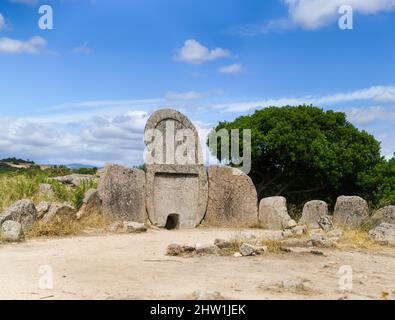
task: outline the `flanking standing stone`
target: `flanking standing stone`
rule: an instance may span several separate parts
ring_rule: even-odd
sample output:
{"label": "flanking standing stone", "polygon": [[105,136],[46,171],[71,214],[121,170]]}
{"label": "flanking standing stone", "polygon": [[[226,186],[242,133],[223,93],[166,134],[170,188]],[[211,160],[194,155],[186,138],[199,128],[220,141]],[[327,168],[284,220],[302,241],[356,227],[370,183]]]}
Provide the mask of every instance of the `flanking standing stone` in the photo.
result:
{"label": "flanking standing stone", "polygon": [[127,168],[122,166],[110,164],[106,166],[101,175],[98,189],[102,204],[102,209],[104,214],[108,214],[113,219],[119,221],[132,221],[144,223],[146,222],[145,189],[145,174],[144,170]]}
{"label": "flanking standing stone", "polygon": [[37,212],[34,204],[32,200],[28,200],[20,200],[16,202],[11,206],[4,211],[0,216],[0,226],[6,221],[10,220],[15,221],[20,223],[24,232],[29,231],[34,225],[37,218]]}
{"label": "flanking standing stone", "polygon": [[310,228],[318,228],[320,227],[318,222],[319,222],[321,218],[327,215],[328,215],[328,206],[326,202],[319,200],[314,200],[307,202],[304,206],[302,216],[300,220],[299,219],[299,224],[306,225]]}
{"label": "flanking standing stone", "polygon": [[23,230],[22,229],[22,225],[18,222],[9,220],[4,222],[1,226],[0,234],[0,238],[2,241],[11,242],[18,242],[23,240],[24,238]]}
{"label": "flanking standing stone", "polygon": [[264,198],[260,201],[259,208],[259,221],[264,228],[274,230],[281,230],[286,228],[291,218],[288,214],[286,203],[286,198],[279,196],[270,197]]}
{"label": "flanking standing stone", "polygon": [[200,224],[206,212],[208,187],[206,170],[203,164],[199,138],[196,129],[189,119],[179,112],[171,109],[162,109],[153,113],[148,120],[145,129],[145,141],[147,148],[145,163],[146,167],[146,201],[148,216],[152,224],[158,227],[165,227],[169,229],[178,229],[193,228]]}
{"label": "flanking standing stone", "polygon": [[357,228],[361,226],[364,221],[369,215],[369,211],[367,202],[359,196],[341,196],[337,198],[337,199],[334,211],[334,222],[349,228]]}
{"label": "flanking standing stone", "polygon": [[234,168],[223,166],[210,166],[208,169],[209,189],[207,210],[205,218],[205,224],[212,226],[227,227],[249,227],[257,224],[258,212],[258,202],[256,189],[250,177],[240,170]]}

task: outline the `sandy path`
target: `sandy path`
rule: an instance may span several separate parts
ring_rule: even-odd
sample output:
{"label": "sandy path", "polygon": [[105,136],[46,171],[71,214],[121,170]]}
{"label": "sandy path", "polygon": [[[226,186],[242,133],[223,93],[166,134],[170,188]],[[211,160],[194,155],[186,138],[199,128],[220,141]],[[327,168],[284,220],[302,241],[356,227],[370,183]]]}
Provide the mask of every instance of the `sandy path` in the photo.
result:
{"label": "sandy path", "polygon": [[[338,288],[338,270],[341,265],[350,265],[353,269],[353,292],[348,294],[348,298],[377,299],[386,291],[393,299],[395,288],[395,249],[387,248],[375,253],[357,252],[346,252],[338,250],[322,250],[326,256],[315,256],[303,249],[294,253],[240,258],[211,256],[188,258],[169,257],[165,255],[166,246],[171,243],[187,244],[202,243],[212,243],[215,238],[230,238],[236,231],[200,228],[193,230],[181,231],[149,230],[146,234],[109,235],[43,240],[31,240],[22,244],[0,245],[0,299],[115,299],[188,299],[195,290],[218,291],[226,298],[235,299],[281,299],[285,298],[338,299],[346,296]],[[281,289],[274,289],[273,286],[286,279],[304,279],[308,290],[300,294]],[[39,269],[41,265],[50,265],[53,271],[54,287],[51,291],[39,289],[38,283],[41,276]],[[257,234],[263,231],[253,230]]]}

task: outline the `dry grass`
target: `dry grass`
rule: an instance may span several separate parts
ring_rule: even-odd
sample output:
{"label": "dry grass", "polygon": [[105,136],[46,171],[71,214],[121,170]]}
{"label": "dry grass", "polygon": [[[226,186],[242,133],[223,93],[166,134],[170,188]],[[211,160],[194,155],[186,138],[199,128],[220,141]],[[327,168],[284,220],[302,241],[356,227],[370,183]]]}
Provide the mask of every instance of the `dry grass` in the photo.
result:
{"label": "dry grass", "polygon": [[363,230],[353,230],[349,229],[349,230],[345,229],[343,235],[337,243],[337,247],[340,249],[355,249],[372,250],[377,249],[383,246],[383,245],[376,242],[370,239],[367,231]]}
{"label": "dry grass", "polygon": [[99,230],[105,230],[111,222],[112,222],[110,218],[102,214],[96,213],[87,216],[82,218],[78,220],[74,219],[54,219],[51,221],[46,223],[42,221],[38,221],[32,230],[29,231],[26,236],[27,238],[46,237],[54,237],[76,235],[82,234],[83,231],[87,229],[92,228]]}

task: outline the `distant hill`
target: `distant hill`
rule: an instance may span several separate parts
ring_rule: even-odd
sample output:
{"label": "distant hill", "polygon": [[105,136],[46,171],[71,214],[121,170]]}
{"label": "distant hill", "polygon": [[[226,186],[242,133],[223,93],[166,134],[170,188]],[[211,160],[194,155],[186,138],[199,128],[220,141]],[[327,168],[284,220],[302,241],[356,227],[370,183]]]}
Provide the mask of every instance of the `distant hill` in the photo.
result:
{"label": "distant hill", "polygon": [[85,169],[93,169],[97,167],[91,165],[81,164],[76,163],[74,164],[66,164],[65,166],[70,169],[72,170]]}

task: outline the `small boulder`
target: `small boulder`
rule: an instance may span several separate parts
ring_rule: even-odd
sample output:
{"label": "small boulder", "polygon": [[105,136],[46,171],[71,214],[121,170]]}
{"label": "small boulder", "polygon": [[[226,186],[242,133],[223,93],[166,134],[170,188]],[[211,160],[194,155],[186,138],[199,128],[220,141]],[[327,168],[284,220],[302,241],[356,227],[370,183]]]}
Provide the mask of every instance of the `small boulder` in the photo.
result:
{"label": "small boulder", "polygon": [[304,206],[302,216],[300,220],[299,219],[299,224],[307,225],[308,227],[313,229],[315,228],[319,228],[319,224],[318,223],[320,219],[321,218],[327,215],[328,215],[328,205],[326,202],[318,200],[314,200],[307,202]]}
{"label": "small boulder", "polygon": [[197,243],[195,246],[195,250],[197,254],[203,254],[201,255],[208,254],[218,254],[220,250],[216,245],[205,245]]}
{"label": "small boulder", "polygon": [[369,211],[367,201],[357,196],[341,196],[337,198],[334,213],[334,222],[336,223],[352,229],[355,228],[359,228],[367,217],[369,216]]}
{"label": "small boulder", "polygon": [[232,247],[232,243],[229,241],[222,239],[215,239],[214,244],[216,246],[221,249],[229,248]]}
{"label": "small boulder", "polygon": [[274,197],[263,198],[260,202],[259,207],[259,220],[263,227],[267,229],[276,230],[281,230],[287,227],[289,222],[291,219],[287,212],[286,201],[285,197],[276,196]]}
{"label": "small boulder", "polygon": [[252,245],[247,243],[243,243],[240,247],[240,252],[242,255],[243,256],[248,256],[255,255],[257,253],[257,249],[256,247]]}
{"label": "small boulder", "polygon": [[51,204],[51,202],[42,201],[36,206],[37,212],[37,218],[40,219],[49,211]]}
{"label": "small boulder", "polygon": [[24,234],[22,229],[22,225],[18,222],[9,220],[3,223],[0,230],[1,240],[5,241],[6,242],[19,242],[23,240],[24,238]]}
{"label": "small boulder", "polygon": [[224,299],[220,293],[216,291],[214,292],[205,292],[200,290],[196,290],[193,294],[194,301],[195,300],[222,300]]}
{"label": "small boulder", "polygon": [[128,233],[139,233],[146,232],[147,230],[147,228],[145,224],[143,223],[133,222],[125,221],[123,224],[124,231]]}
{"label": "small boulder", "polygon": [[77,219],[88,216],[91,214],[97,213],[100,214],[101,212],[101,205],[102,203],[98,190],[94,189],[89,189],[85,194],[82,207],[80,209],[77,214]]}
{"label": "small boulder", "polygon": [[37,218],[37,211],[33,201],[29,200],[19,200],[12,205],[3,212],[0,216],[0,226],[6,221],[10,220],[15,221],[20,223],[24,232],[29,231],[34,225]]}
{"label": "small boulder", "polygon": [[316,233],[311,236],[308,242],[308,244],[314,246],[314,247],[329,248],[334,246],[334,245],[333,241],[328,238],[327,236],[322,234]]}
{"label": "small boulder", "polygon": [[52,203],[47,213],[43,216],[42,221],[46,223],[56,220],[56,221],[61,222],[69,221],[75,219],[76,219],[76,210],[71,204],[67,203]]}
{"label": "small boulder", "polygon": [[329,215],[325,215],[325,216],[320,217],[318,221],[318,224],[321,229],[325,231],[329,231],[333,229],[334,227],[332,220],[332,219]]}
{"label": "small boulder", "polygon": [[384,244],[395,245],[395,224],[383,223],[369,231],[369,237],[373,240]]}

